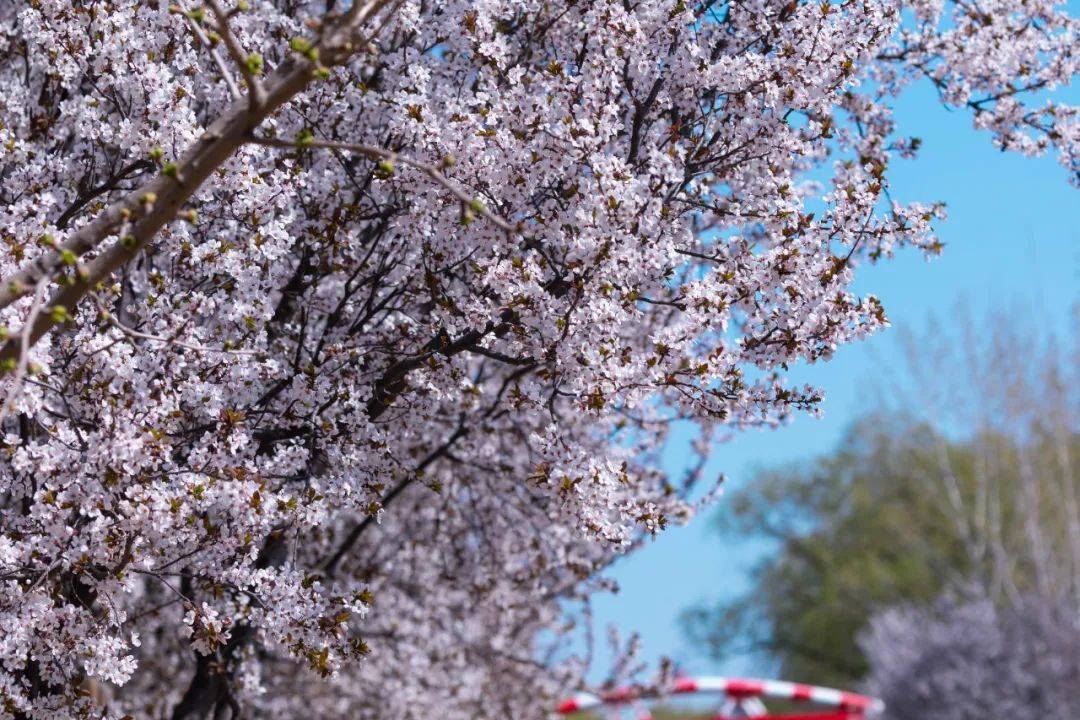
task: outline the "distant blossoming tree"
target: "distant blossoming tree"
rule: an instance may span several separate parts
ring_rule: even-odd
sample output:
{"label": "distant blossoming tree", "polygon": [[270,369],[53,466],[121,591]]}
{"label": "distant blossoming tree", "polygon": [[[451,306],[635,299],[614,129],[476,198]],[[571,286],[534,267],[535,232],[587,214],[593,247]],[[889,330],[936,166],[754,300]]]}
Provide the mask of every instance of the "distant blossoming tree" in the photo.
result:
{"label": "distant blossoming tree", "polygon": [[868,681],[870,689],[885,700],[888,720],[980,720],[984,718],[1029,718],[1043,720],[1070,720],[1080,716],[1080,624],[1075,605],[1050,603],[1032,598],[1019,607],[1003,608],[977,594],[974,600],[946,599],[929,608],[893,608],[875,617],[862,644],[872,668]]}
{"label": "distant blossoming tree", "polygon": [[17,718],[118,717],[524,718],[544,715],[549,697],[577,679],[581,664],[558,660],[566,601],[585,597],[615,553],[693,511],[685,485],[672,486],[651,461],[675,420],[697,420],[704,441],[725,427],[769,424],[820,403],[819,391],[783,385],[790,362],[819,359],[888,322],[879,302],[849,291],[854,265],[909,245],[936,253],[935,205],[899,205],[887,195],[890,161],[916,152],[918,140],[895,136],[889,102],[911,79],[929,78],[947,104],[967,108],[1001,147],[1034,154],[1053,147],[1075,180],[1080,166],[1077,112],[1044,96],[1074,74],[1077,23],[1047,0],[789,2],[785,0],[449,0],[0,0],[0,308],[3,393],[0,541],[0,716]]}

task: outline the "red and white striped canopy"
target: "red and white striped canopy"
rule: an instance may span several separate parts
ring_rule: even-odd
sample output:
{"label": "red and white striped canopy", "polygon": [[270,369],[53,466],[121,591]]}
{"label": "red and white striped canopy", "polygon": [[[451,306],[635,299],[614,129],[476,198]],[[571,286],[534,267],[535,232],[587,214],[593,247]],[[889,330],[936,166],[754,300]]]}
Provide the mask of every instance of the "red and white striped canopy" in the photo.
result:
{"label": "red and white striped canopy", "polygon": [[[817,718],[849,718],[853,720],[880,713],[885,708],[881,701],[870,697],[834,689],[803,684],[772,680],[745,678],[707,677],[690,677],[676,679],[670,690],[670,694],[717,694],[735,701],[771,699],[810,704],[833,710],[831,714],[788,716],[791,720]],[[621,688],[597,695],[582,693],[564,701],[558,706],[557,711],[565,715],[601,707],[633,704],[645,697],[636,688]],[[752,718],[778,717],[758,713],[747,715]]]}

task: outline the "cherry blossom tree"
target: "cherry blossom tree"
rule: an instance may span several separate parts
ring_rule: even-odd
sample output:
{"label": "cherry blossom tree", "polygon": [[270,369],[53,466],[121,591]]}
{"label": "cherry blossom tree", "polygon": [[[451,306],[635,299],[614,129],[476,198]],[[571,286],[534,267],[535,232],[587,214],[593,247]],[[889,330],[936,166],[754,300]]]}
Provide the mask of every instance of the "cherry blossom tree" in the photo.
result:
{"label": "cherry blossom tree", "polygon": [[821,403],[819,390],[784,385],[789,364],[829,358],[836,348],[888,324],[880,302],[849,290],[855,267],[909,245],[935,254],[939,204],[898,204],[888,194],[890,162],[917,153],[918,140],[897,135],[889,105],[910,80],[930,79],[946,104],[966,108],[1000,147],[1033,154],[1054,148],[1075,182],[1080,170],[1076,111],[1047,95],[1075,72],[1076,21],[1047,0],[789,2],[769,0],[508,1],[328,0],[0,0],[0,168],[3,192],[0,255],[3,393],[0,550],[0,715],[19,718],[118,717],[538,717],[583,668],[564,648],[576,627],[566,608],[605,585],[599,574],[619,552],[695,510],[688,494],[699,473],[673,484],[654,461],[675,421],[700,425],[699,453],[730,428],[771,424]]}
{"label": "cherry blossom tree", "polygon": [[1015,607],[1002,607],[977,590],[972,597],[944,597],[931,607],[894,607],[877,615],[862,642],[873,667],[867,685],[885,700],[887,720],[977,720],[981,718],[1011,717],[1068,720],[1079,716],[1080,702],[1075,690],[1080,680],[1080,629],[1075,604],[1031,596]]}

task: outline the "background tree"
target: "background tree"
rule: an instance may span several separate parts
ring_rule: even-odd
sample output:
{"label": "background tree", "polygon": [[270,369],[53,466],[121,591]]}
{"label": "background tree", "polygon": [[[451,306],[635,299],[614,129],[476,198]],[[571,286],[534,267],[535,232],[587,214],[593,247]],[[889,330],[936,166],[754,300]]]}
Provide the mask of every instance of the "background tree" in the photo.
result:
{"label": "background tree", "polygon": [[[1029,603],[1051,608],[1062,618],[1065,608],[1079,606],[1080,547],[1077,543],[1080,435],[1074,357],[1042,329],[1018,330],[1020,315],[1001,315],[979,325],[963,321],[948,330],[935,324],[926,334],[905,336],[908,368],[878,382],[881,412],[855,424],[837,451],[811,464],[765,472],[725,504],[720,520],[725,531],[763,534],[778,541],[778,551],[756,569],[753,589],[737,601],[689,610],[684,619],[690,636],[716,656],[755,651],[779,662],[785,675],[813,682],[856,685],[871,667],[858,639],[878,613],[894,607],[915,608],[907,614],[889,615],[875,636],[872,657],[885,661],[899,618],[910,620],[912,631],[944,592],[962,589],[960,597],[940,603],[951,612],[968,601],[984,623],[995,621],[994,604],[1004,609],[1003,622],[1019,629],[1009,613]],[[1020,656],[1009,660],[1021,668]]]}
{"label": "background tree", "polygon": [[1080,702],[1075,690],[1080,682],[1080,622],[1075,604],[1033,596],[1018,605],[1002,605],[987,598],[980,587],[968,587],[964,597],[945,597],[928,606],[895,607],[874,616],[860,646],[871,664],[867,688],[885,701],[888,720],[976,720],[980,718],[1015,717],[1066,720],[1079,716]]}
{"label": "background tree", "polygon": [[888,197],[888,165],[919,144],[896,133],[888,108],[909,80],[929,77],[945,102],[965,108],[1001,147],[1035,153],[1053,148],[1076,175],[1076,110],[1032,96],[1072,78],[1076,22],[1050,2],[809,2],[425,0],[0,0],[0,370],[4,370],[0,504],[0,712],[13,717],[526,717],[542,715],[556,693],[580,680],[582,663],[557,651],[573,629],[563,610],[596,589],[611,557],[695,509],[653,462],[673,421],[696,420],[707,438],[717,429],[770,424],[820,403],[820,392],[783,384],[790,363],[821,358],[888,323],[879,301],[850,292],[855,266],[910,245],[934,254],[937,204],[899,204]]}

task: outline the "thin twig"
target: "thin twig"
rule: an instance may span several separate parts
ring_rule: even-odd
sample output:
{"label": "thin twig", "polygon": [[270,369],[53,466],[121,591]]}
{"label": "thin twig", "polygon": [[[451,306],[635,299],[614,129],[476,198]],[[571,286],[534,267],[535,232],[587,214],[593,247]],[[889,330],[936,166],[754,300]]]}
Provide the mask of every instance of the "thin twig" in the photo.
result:
{"label": "thin twig", "polygon": [[500,216],[492,212],[475,196],[450,179],[437,166],[375,146],[310,139],[300,142],[271,138],[251,137],[250,142],[264,146],[294,149],[317,148],[337,150],[365,156],[377,160],[385,160],[418,169],[441,185],[470,209],[508,234],[515,235],[521,234],[521,230]]}
{"label": "thin twig", "polygon": [[369,0],[369,2],[363,3],[354,0],[347,12],[345,18],[345,25],[361,22],[367,18],[382,4],[376,0]]}
{"label": "thin twig", "polygon": [[226,47],[235,63],[237,64],[250,92],[251,107],[255,109],[262,105],[265,99],[265,91],[260,82],[248,63],[248,57],[228,24],[229,16],[217,0],[206,0],[206,4],[210,7],[217,20],[217,32],[222,38]]}
{"label": "thin twig", "polygon": [[27,317],[19,334],[21,347],[12,385],[0,416],[0,420],[13,410],[22,388],[28,367],[29,350],[31,346],[30,337],[34,323],[43,306],[44,291],[49,282],[47,278],[41,278],[36,285],[33,300]]}
{"label": "thin twig", "polygon": [[182,8],[178,8],[180,12],[186,16],[188,23],[199,42],[207,49],[218,68],[229,90],[231,97],[235,100],[240,100],[243,96],[230,71],[220,54],[203,31],[198,22]]}
{"label": "thin twig", "polygon": [[131,338],[163,343],[198,353],[221,353],[239,355],[265,355],[262,350],[245,350],[225,348],[215,348],[185,343],[172,338],[141,332],[123,324],[106,308],[97,294],[91,292],[90,296],[97,308],[102,319]]}

